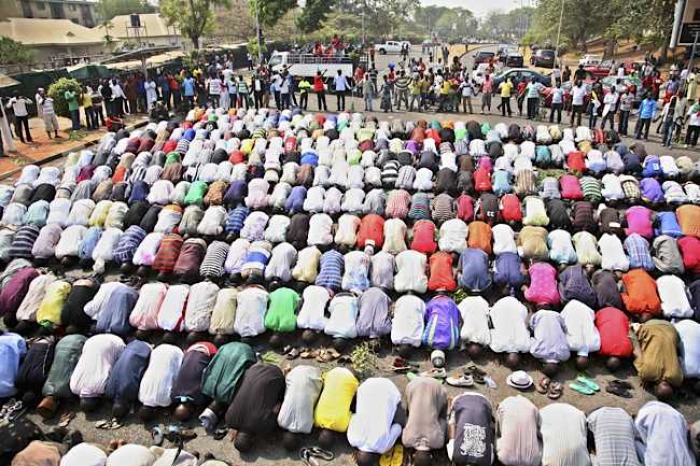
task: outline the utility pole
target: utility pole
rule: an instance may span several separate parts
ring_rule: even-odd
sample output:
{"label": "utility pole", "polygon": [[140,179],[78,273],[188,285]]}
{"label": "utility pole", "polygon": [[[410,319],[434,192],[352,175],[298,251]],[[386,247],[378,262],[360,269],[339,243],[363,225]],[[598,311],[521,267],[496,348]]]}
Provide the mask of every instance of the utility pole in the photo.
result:
{"label": "utility pole", "polygon": [[260,6],[260,0],[255,0],[255,16],[257,36],[258,56],[258,66],[261,66],[263,62],[263,37],[261,24],[260,13],[261,13]]}
{"label": "utility pole", "polygon": [[560,0],[561,2],[561,6],[560,17],[558,27],[557,39],[556,43],[555,52],[554,62],[555,66],[556,66],[558,58],[558,54],[560,42],[560,38],[563,18],[564,8],[564,0]]}

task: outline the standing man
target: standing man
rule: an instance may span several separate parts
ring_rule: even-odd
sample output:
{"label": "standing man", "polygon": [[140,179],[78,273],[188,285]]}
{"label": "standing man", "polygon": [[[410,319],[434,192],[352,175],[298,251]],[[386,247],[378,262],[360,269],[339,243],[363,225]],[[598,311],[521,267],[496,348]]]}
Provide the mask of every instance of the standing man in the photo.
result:
{"label": "standing man", "polygon": [[635,134],[635,139],[640,139],[643,131],[644,134],[644,139],[648,141],[648,137],[651,121],[654,117],[656,113],[656,102],[649,93],[647,93],[644,100],[641,102],[639,112],[639,118],[637,122]]}
{"label": "standing man", "polygon": [[317,95],[317,102],[319,111],[327,111],[327,106],[325,96],[325,85],[323,77],[323,73],[319,70],[314,77],[313,86],[313,90]]}
{"label": "standing man", "polygon": [[158,88],[159,88],[161,97],[165,104],[167,109],[169,110],[171,109],[170,88],[168,80],[164,73],[161,72],[158,76],[157,80]]}
{"label": "standing man", "polygon": [[[499,89],[501,98],[500,107],[502,112],[502,116],[506,117],[506,110],[509,117],[512,116],[512,111],[510,103],[513,87],[512,81],[506,79],[501,83],[499,85]],[[490,80],[490,75],[487,74],[485,77],[485,83],[487,78]],[[483,104],[482,106],[482,115],[483,113]],[[484,89],[482,86],[482,92]]]}
{"label": "standing man", "polygon": [[621,95],[619,99],[620,104],[619,107],[620,112],[618,126],[618,134],[627,136],[628,128],[629,116],[632,109],[633,104],[634,100],[634,95],[626,86],[624,91]]}
{"label": "standing man", "polygon": [[249,51],[247,54],[247,60],[248,70],[251,71],[253,70],[253,57],[251,53]]}
{"label": "standing man", "polygon": [[467,109],[469,114],[473,113],[471,98],[475,96],[475,92],[474,87],[471,81],[467,76],[460,84],[459,88],[461,95],[462,105],[464,113],[467,113]]}
{"label": "standing man", "polygon": [[539,104],[539,98],[540,84],[533,79],[529,81],[526,87],[527,97],[527,110],[528,120],[534,120],[538,112]]}
{"label": "standing man", "polygon": [[[13,108],[15,130],[22,143],[32,143],[33,141],[29,130],[27,105],[31,105],[32,101],[26,97],[22,96],[16,91],[14,91],[13,96],[9,101],[5,108]],[[23,127],[26,132],[26,142],[23,131]]]}
{"label": "standing man", "polygon": [[561,116],[563,104],[563,98],[564,94],[560,86],[560,83],[557,83],[551,92],[551,110],[549,120],[550,123],[553,123],[555,111],[557,114],[557,124],[561,124]]}
{"label": "standing man", "polygon": [[58,120],[55,114],[53,99],[45,94],[44,88],[40,88],[38,91],[39,97],[37,101],[39,108],[41,108],[41,116],[43,120],[48,137],[51,139],[51,133],[53,132],[55,138],[61,138],[58,134],[59,125]]}
{"label": "standing man", "polygon": [[146,100],[147,113],[151,114],[150,113],[158,99],[157,87],[155,82],[152,77],[148,77],[144,85]]}
{"label": "standing man", "polygon": [[290,87],[290,83],[288,77],[288,71],[285,70],[281,72],[278,83],[278,87],[280,95],[281,105],[282,110],[291,108]]}
{"label": "standing man", "polygon": [[[71,131],[76,131],[80,129],[79,102],[78,102],[76,93],[69,89],[64,92],[64,97],[67,103],[71,118],[72,124]],[[21,134],[20,134],[20,138],[22,141]]]}
{"label": "standing man", "polygon": [[86,128],[89,130],[94,130],[98,128],[97,121],[97,117],[95,112],[94,105],[92,97],[92,89],[88,86],[84,86],[83,89],[82,100],[82,104],[85,115]]}
{"label": "standing man", "polygon": [[298,86],[300,94],[300,98],[299,103],[300,108],[307,111],[308,103],[308,95],[311,88],[311,84],[309,83],[307,79],[303,78],[300,82]]}
{"label": "standing man", "polygon": [[[484,114],[484,109],[487,109],[489,114],[491,109],[491,95],[493,91],[493,82],[490,74],[486,72],[482,85],[481,90],[483,94],[482,97],[481,114]],[[508,110],[510,116],[510,106],[508,102]]]}
{"label": "standing man", "polygon": [[688,126],[685,141],[685,148],[691,146],[695,148],[697,144],[698,138],[700,135],[700,103],[696,102],[691,105],[687,115],[688,115]]}
{"label": "standing man", "polygon": [[[252,82],[252,88],[254,96],[254,103],[256,110],[263,106],[263,100],[265,93],[265,82],[263,78],[259,72],[256,72],[253,77]],[[241,94],[241,90],[239,86],[239,94]],[[246,108],[248,108],[248,104],[246,102]]]}
{"label": "standing man", "polygon": [[189,73],[182,83],[183,91],[184,96],[187,103],[187,110],[193,109],[195,106],[194,98],[195,100],[195,80]]}
{"label": "standing man", "polygon": [[116,116],[123,117],[125,114],[125,103],[126,97],[123,89],[121,85],[117,79],[113,78],[109,85],[111,92],[111,98],[113,102],[113,111]]}
{"label": "standing man", "polygon": [[409,105],[408,98],[409,87],[411,83],[411,78],[406,75],[404,70],[399,71],[399,77],[395,80],[394,85],[395,93],[395,100],[396,110],[401,110],[401,103],[403,102],[406,109],[408,109]]}
{"label": "standing man", "polygon": [[365,105],[365,111],[373,111],[373,100],[377,91],[377,90],[372,80],[366,77],[362,83],[362,88]]}
{"label": "standing man", "polygon": [[572,100],[571,121],[570,123],[573,128],[575,120],[577,121],[577,126],[580,126],[582,117],[584,101],[586,93],[586,91],[582,84],[582,80],[576,80],[575,84],[572,88],[571,92]]}
{"label": "standing man", "polygon": [[614,88],[609,93],[605,95],[603,102],[604,105],[602,114],[601,129],[605,131],[606,121],[610,121],[610,126],[614,131],[614,117],[618,103],[619,95]]}
{"label": "standing man", "polygon": [[565,82],[569,82],[571,78],[571,73],[570,69],[567,64],[564,69],[562,75],[562,81]]}
{"label": "standing man", "polygon": [[342,74],[342,70],[337,70],[337,75],[334,79],[334,85],[336,94],[337,102],[337,109],[339,112],[345,110],[345,95],[350,86],[348,82],[346,77]]}
{"label": "standing man", "polygon": [[562,82],[561,75],[561,70],[560,70],[558,65],[556,63],[552,72],[552,79],[553,77],[555,87],[560,87]]}

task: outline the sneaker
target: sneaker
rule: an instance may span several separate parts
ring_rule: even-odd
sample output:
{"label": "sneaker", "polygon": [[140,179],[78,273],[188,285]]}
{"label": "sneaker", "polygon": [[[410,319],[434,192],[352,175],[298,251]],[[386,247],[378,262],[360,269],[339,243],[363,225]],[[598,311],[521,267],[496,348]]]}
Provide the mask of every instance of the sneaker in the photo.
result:
{"label": "sneaker", "polygon": [[465,388],[474,386],[474,380],[472,376],[464,374],[456,377],[449,377],[446,379],[446,383],[451,386],[459,387],[463,387]]}
{"label": "sneaker", "polygon": [[447,374],[445,368],[432,368],[432,369],[420,373],[421,378],[422,377],[427,377],[443,379],[447,377]]}

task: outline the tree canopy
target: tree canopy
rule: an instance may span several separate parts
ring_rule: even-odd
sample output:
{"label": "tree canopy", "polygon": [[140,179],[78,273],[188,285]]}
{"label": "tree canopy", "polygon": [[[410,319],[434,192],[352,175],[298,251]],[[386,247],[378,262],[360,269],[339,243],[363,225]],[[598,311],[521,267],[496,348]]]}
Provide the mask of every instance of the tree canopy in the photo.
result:
{"label": "tree canopy", "polygon": [[110,20],[116,16],[131,14],[143,14],[155,12],[155,8],[144,0],[100,0],[97,5],[97,10],[103,22]]}
{"label": "tree canopy", "polygon": [[212,12],[212,7],[217,6],[229,6],[229,0],[161,0],[160,5],[160,13],[168,20],[169,24],[177,26],[182,34],[190,39],[195,49],[198,50],[200,46],[200,40],[202,36],[211,34],[215,26],[214,16]]}
{"label": "tree canopy", "polygon": [[0,37],[0,63],[7,65],[22,65],[31,64],[34,59],[34,54],[32,50],[23,44],[6,37]]}

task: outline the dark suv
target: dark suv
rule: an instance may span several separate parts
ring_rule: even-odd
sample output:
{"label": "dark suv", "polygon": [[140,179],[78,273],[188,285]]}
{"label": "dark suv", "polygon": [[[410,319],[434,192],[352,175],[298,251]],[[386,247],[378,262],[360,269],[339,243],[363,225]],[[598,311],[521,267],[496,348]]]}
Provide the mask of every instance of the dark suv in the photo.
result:
{"label": "dark suv", "polygon": [[533,66],[549,68],[553,68],[555,60],[555,51],[548,49],[539,49],[530,57],[530,64]]}

